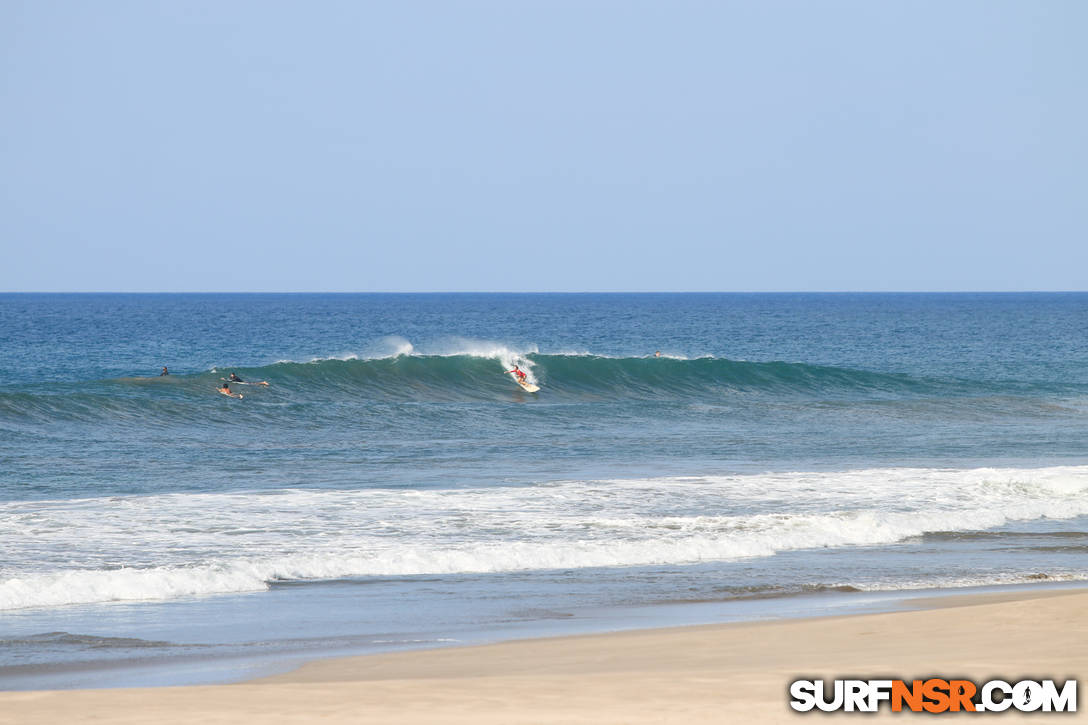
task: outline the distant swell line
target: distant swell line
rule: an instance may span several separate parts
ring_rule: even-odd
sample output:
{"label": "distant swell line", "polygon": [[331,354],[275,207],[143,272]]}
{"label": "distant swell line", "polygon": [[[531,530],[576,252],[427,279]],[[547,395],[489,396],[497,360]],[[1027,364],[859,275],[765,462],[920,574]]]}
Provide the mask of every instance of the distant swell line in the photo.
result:
{"label": "distant swell line", "polygon": [[281,362],[258,367],[221,367],[205,373],[157,378],[127,378],[23,387],[19,392],[0,392],[0,421],[41,422],[64,420],[126,419],[160,421],[175,419],[204,420],[210,412],[197,406],[215,399],[214,389],[229,370],[249,381],[268,380],[272,385],[259,391],[258,401],[300,403],[352,400],[401,402],[509,401],[523,394],[505,371],[518,364],[543,390],[539,399],[580,401],[615,400],[706,400],[740,394],[758,394],[775,397],[827,397],[846,400],[970,397],[981,395],[1049,395],[1073,389],[1068,386],[938,379],[804,363],[739,361],[722,358],[617,358],[585,354],[520,353],[499,347],[477,353],[442,355],[402,354],[380,358],[321,359],[308,362]]}

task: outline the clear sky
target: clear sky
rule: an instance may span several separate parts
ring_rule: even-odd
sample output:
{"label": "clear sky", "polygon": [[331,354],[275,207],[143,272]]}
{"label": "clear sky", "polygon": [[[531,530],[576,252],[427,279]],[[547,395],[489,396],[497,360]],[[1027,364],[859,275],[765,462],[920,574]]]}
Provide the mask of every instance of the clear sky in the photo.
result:
{"label": "clear sky", "polygon": [[129,291],[1088,290],[1088,2],[1039,0],[781,1],[389,1],[0,0],[0,291]]}

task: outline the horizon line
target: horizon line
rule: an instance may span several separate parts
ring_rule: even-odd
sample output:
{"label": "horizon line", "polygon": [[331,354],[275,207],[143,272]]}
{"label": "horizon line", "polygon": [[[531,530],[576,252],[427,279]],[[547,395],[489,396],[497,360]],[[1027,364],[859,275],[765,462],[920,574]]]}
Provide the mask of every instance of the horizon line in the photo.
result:
{"label": "horizon line", "polygon": [[0,290],[0,295],[41,295],[48,294],[95,295],[114,294],[147,295],[166,294],[189,295],[221,295],[228,294],[251,295],[269,294],[278,295],[307,295],[326,294],[349,295],[382,294],[396,295],[445,294],[518,294],[541,295],[547,294],[562,295],[609,294],[849,294],[1069,294],[1086,293],[1088,289],[958,289],[924,290],[897,289],[881,290],[803,290],[783,290],[368,290],[187,290]]}

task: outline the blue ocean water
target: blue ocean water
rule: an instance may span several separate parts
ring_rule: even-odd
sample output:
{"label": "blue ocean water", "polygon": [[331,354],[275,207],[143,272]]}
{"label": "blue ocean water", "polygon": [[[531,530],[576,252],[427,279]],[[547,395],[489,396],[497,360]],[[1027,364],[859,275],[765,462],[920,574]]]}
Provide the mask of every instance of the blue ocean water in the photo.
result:
{"label": "blue ocean water", "polygon": [[[679,602],[745,602],[755,612],[774,610],[771,600],[834,593],[845,598],[931,587],[1081,580],[1088,577],[1088,294],[848,294],[0,295],[0,688],[109,683],[101,668],[129,662],[171,662],[161,681],[213,679],[229,658],[411,646],[562,627],[609,628],[624,611],[670,611]],[[504,371],[517,363],[542,390],[523,392]],[[215,392],[231,371],[250,384],[233,386],[239,400]]]}

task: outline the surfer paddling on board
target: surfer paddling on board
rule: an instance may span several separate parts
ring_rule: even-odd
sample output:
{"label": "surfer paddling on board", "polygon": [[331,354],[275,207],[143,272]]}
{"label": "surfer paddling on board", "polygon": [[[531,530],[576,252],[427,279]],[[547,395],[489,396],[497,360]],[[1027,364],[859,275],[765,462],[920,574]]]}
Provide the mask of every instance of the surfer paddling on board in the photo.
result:
{"label": "surfer paddling on board", "polygon": [[270,384],[266,381],[252,382],[250,383],[245,381],[241,378],[235,373],[231,372],[227,378],[222,380],[237,383],[251,385],[260,385],[267,386]]}
{"label": "surfer paddling on board", "polygon": [[229,397],[240,399],[242,399],[243,395],[239,393],[234,393],[230,390],[228,382],[223,382],[219,389],[218,387],[218,392]]}
{"label": "surfer paddling on board", "polygon": [[527,382],[527,375],[515,364],[512,370],[507,371],[503,374],[510,373],[514,373],[519,383]]}

